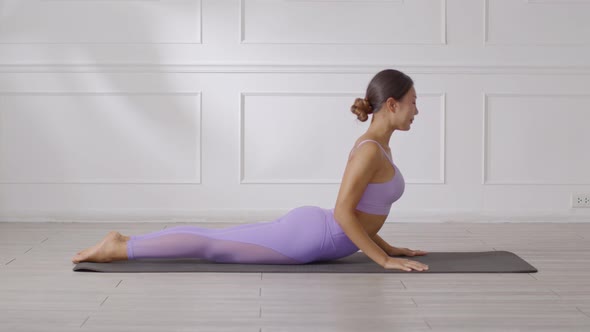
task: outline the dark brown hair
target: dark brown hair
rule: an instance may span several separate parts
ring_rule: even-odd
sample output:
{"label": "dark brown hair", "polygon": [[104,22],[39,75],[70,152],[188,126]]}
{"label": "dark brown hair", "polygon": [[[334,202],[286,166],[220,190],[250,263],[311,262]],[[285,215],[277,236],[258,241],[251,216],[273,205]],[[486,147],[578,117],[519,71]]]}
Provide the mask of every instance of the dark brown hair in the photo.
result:
{"label": "dark brown hair", "polygon": [[392,97],[397,100],[401,100],[414,84],[412,79],[402,72],[392,69],[386,69],[376,74],[370,82],[367,88],[366,94],[364,99],[360,98],[356,98],[353,105],[351,107],[351,112],[357,116],[357,117],[362,123],[368,119],[368,114],[372,114],[380,109],[382,105],[388,98]]}

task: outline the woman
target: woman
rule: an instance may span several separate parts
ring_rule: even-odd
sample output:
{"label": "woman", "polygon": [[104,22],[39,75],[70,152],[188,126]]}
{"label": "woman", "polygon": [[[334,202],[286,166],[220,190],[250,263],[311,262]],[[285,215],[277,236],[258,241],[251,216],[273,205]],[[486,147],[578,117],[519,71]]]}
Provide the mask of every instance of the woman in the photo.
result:
{"label": "woman", "polygon": [[117,232],[111,232],[98,244],[80,252],[71,259],[75,263],[86,261],[97,262],[145,258],[201,258],[224,263],[296,264],[337,259],[351,255],[360,249],[375,262],[387,269],[413,270],[422,271],[427,270],[428,266],[419,262],[391,256],[415,256],[426,255],[424,251],[392,247],[376,233],[382,228],[393,203],[402,196],[405,186],[403,176],[392,160],[389,144],[392,133],[396,130],[408,131],[417,112],[416,103],[416,92],[411,78],[398,71],[390,69],[379,72],[370,82],[364,99],[357,98],[350,109],[362,122],[366,121],[369,114],[373,114],[370,127],[357,141],[349,157],[334,209],[306,206],[296,208],[274,221],[236,226],[223,229],[209,229],[190,226],[180,226],[140,236],[124,236]]}

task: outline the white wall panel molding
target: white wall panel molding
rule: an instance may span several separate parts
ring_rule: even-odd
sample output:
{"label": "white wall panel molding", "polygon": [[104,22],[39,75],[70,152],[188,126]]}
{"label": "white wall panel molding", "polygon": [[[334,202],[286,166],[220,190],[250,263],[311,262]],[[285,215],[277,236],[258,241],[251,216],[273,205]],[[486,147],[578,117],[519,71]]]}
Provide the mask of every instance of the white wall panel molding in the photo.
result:
{"label": "white wall panel molding", "polygon": [[[296,116],[297,120],[293,119],[285,119],[286,115],[291,115],[293,110],[282,111],[276,108],[259,115],[257,119],[248,120],[251,127],[276,114],[276,118],[287,122],[296,129],[303,131],[310,142],[296,142],[294,133],[286,133],[284,137],[278,138],[267,128],[261,131],[265,135],[253,135],[254,146],[250,152],[246,151],[246,130],[256,131],[256,128],[248,128],[246,117],[246,100],[250,97],[261,97],[269,99],[267,103],[259,101],[253,105],[277,105],[281,102],[277,98],[285,98],[284,103],[293,105],[297,103],[296,98],[300,98],[301,105],[309,105],[302,99],[309,98],[316,100],[342,97],[346,97],[342,107],[338,105],[334,107],[334,114],[341,114],[343,107],[350,107],[350,101],[359,96],[364,92],[241,92],[240,97],[240,184],[340,184],[340,178],[306,178],[302,176],[298,178],[289,178],[291,171],[287,169],[282,176],[266,175],[280,167],[286,168],[296,163],[298,167],[310,167],[302,173],[309,174],[322,171],[326,174],[332,174],[335,167],[340,167],[339,161],[333,165],[327,165],[325,170],[321,168],[326,160],[320,159],[335,160],[336,156],[327,156],[323,153],[318,153],[317,158],[321,166],[316,167],[307,161],[299,162],[294,158],[290,163],[280,164],[285,161],[275,154],[282,153],[287,154],[280,146],[294,146],[301,145],[302,149],[314,146],[314,138],[321,142],[325,140],[334,140],[326,146],[340,146],[339,142],[346,140],[350,135],[350,122],[340,116],[327,116],[328,120],[314,119],[317,109],[323,110],[321,105],[302,116]],[[411,177],[405,174],[406,183],[419,184],[445,184],[446,128],[446,93],[420,93],[421,100],[432,99],[430,105],[439,106],[439,112],[429,123],[424,125],[423,132],[416,141],[421,142],[425,147],[417,150],[425,151],[428,156],[438,152],[439,165],[434,165],[435,169],[419,169],[418,172],[424,172],[423,177]],[[304,123],[311,121],[330,125],[331,135],[326,135],[318,127],[307,131]],[[275,164],[266,169],[256,169],[266,167],[265,160]],[[439,131],[439,137],[431,135],[433,128]],[[403,146],[408,144],[398,141],[406,139],[401,136],[396,144]],[[254,171],[249,175],[246,169],[249,164]],[[268,155],[257,154],[258,149],[266,151]],[[315,159],[312,153],[301,158]],[[248,154],[256,154],[255,158],[248,160]],[[367,128],[363,128],[356,135],[360,136]],[[335,104],[335,100],[329,100],[325,104]],[[296,147],[290,154],[297,154]],[[300,120],[301,124],[291,123]],[[306,107],[298,108],[304,112]],[[296,173],[298,169],[294,169],[291,173]],[[310,105],[318,105],[317,101]],[[280,133],[280,128],[274,130]],[[341,155],[339,150],[335,155]],[[273,127],[280,127],[280,123]],[[336,122],[340,121],[341,126]],[[398,156],[404,153],[400,152]]]}
{"label": "white wall panel molding", "polygon": [[[143,92],[63,92],[30,91],[26,92],[0,92],[0,135],[0,184],[200,184],[202,168],[201,148],[202,140],[201,92],[179,93]],[[173,103],[175,107],[165,107]],[[176,112],[174,117],[169,112]]]}
{"label": "white wall panel molding", "polygon": [[[246,122],[246,102],[249,97],[259,97],[270,98],[277,97],[282,98],[297,97],[302,98],[309,97],[314,98],[346,97],[349,101],[363,94],[360,92],[240,92],[240,150],[240,165],[239,184],[335,184],[339,183],[339,179],[333,178],[292,178],[268,177],[264,178],[260,176],[265,170],[253,170],[258,175],[249,176],[246,169],[248,164],[246,146],[246,130],[248,130]],[[280,144],[281,140],[268,134],[268,142],[276,141]],[[310,159],[309,155],[301,159]],[[321,132],[316,132],[320,135],[326,134]],[[309,163],[304,161],[303,166]],[[334,135],[333,130],[330,135]],[[280,155],[276,157],[280,160]],[[305,133],[310,134],[310,132]]]}
{"label": "white wall panel molding", "polygon": [[490,66],[486,65],[478,66],[447,65],[391,64],[372,65],[352,64],[276,64],[219,63],[215,64],[173,64],[169,65],[155,64],[111,64],[107,65],[85,64],[0,64],[0,73],[77,73],[151,73],[155,72],[170,73],[308,73],[313,74],[317,73],[336,74],[368,74],[375,73],[385,68],[394,68],[412,74],[431,74],[435,75],[444,74],[491,75],[511,75],[515,74],[534,75],[590,75],[590,66],[508,66]]}
{"label": "white wall panel molding", "polygon": [[202,0],[196,0],[19,0],[2,0],[0,4],[0,45],[123,45],[146,44],[150,45],[173,44],[202,44]]}
{"label": "white wall panel molding", "polygon": [[[239,38],[241,44],[326,44],[359,45],[447,45],[447,0],[423,0],[401,1],[392,0],[372,1],[340,1],[336,0],[326,1],[278,1],[240,0],[240,25]],[[250,18],[247,11],[253,7]],[[266,15],[265,11],[272,12],[274,15]],[[256,7],[256,2],[263,2],[260,6]],[[338,8],[333,5],[340,2]],[[367,27],[366,31],[362,31],[362,27]],[[304,31],[309,27],[310,33]],[[255,22],[251,26],[248,22]],[[362,23],[359,27],[353,26]],[[433,22],[431,26],[426,23]],[[432,8],[437,5],[437,9]]]}
{"label": "white wall panel molding", "polygon": [[590,46],[590,36],[587,32],[590,27],[590,22],[587,18],[590,14],[590,1],[585,0],[484,0],[484,45],[488,46],[501,45],[540,46]]}
{"label": "white wall panel molding", "polygon": [[446,93],[420,93],[420,98],[429,97],[439,97],[439,110],[440,114],[439,127],[440,132],[439,139],[440,148],[439,161],[439,179],[410,179],[410,183],[433,184],[446,184],[446,154],[447,148],[446,131],[447,123],[446,116],[447,112],[446,101]]}
{"label": "white wall panel molding", "polygon": [[558,4],[556,5],[565,4],[590,4],[590,0],[523,0],[527,3],[534,4]]}
{"label": "white wall panel molding", "polygon": [[[482,185],[590,185],[590,176],[586,173],[590,166],[590,157],[586,152],[586,144],[590,139],[585,119],[590,108],[590,94],[567,94],[483,93]],[[499,106],[491,107],[492,100],[498,102]],[[498,113],[493,120],[492,113]],[[527,164],[522,165],[518,160]],[[574,159],[577,163],[570,163]],[[492,143],[497,145],[494,149]]]}

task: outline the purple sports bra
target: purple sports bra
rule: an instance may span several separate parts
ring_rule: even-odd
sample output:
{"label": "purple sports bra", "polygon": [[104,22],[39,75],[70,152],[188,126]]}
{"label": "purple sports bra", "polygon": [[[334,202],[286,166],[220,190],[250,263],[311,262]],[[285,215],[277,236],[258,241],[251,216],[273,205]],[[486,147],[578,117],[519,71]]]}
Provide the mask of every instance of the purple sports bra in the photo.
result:
{"label": "purple sports bra", "polygon": [[400,170],[396,167],[391,158],[379,143],[373,140],[364,140],[357,145],[353,150],[366,142],[375,142],[386,156],[391,163],[395,170],[394,178],[388,181],[383,183],[369,183],[366,188],[356,208],[359,211],[371,214],[380,215],[388,215],[390,211],[392,204],[402,196],[405,188],[405,182]]}

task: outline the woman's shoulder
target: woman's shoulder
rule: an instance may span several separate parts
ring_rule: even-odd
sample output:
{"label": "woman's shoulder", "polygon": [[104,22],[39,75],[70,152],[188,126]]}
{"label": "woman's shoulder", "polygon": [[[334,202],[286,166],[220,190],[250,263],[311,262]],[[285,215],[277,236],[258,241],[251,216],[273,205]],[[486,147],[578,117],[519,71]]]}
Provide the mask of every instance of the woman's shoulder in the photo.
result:
{"label": "woman's shoulder", "polygon": [[377,144],[361,144],[363,141],[372,140],[367,138],[359,138],[355,143],[350,152],[348,160],[350,161],[356,155],[363,155],[365,159],[369,156],[372,156],[369,159],[377,158],[377,156],[382,154],[381,150]]}
{"label": "woman's shoulder", "polygon": [[376,139],[372,137],[364,136],[362,136],[358,138],[357,139],[354,143],[353,149],[354,148],[358,148],[360,143],[364,142],[365,141],[376,141]]}
{"label": "woman's shoulder", "polygon": [[365,141],[373,141],[377,144],[382,148],[388,152],[392,151],[391,150],[388,146],[384,146],[380,143],[378,141],[375,137],[365,136],[361,136],[356,140],[352,149],[356,149],[360,146],[358,145],[362,143]]}

